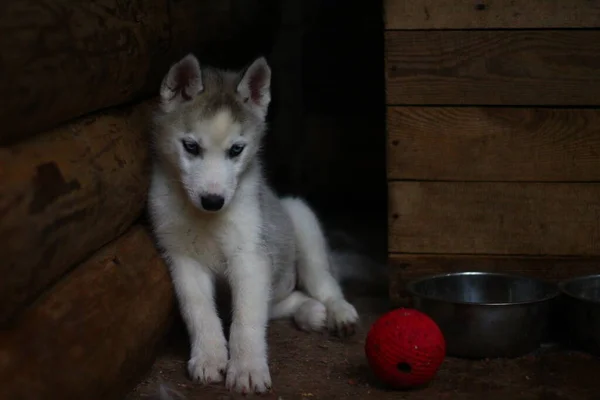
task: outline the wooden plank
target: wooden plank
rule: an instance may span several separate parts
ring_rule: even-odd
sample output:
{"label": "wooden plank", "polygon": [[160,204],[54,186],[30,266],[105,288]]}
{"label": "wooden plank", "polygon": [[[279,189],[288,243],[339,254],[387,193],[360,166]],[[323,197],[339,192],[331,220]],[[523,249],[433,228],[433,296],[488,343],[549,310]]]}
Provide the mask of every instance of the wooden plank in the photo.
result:
{"label": "wooden plank", "polygon": [[449,0],[384,0],[385,29],[443,29],[504,28],[520,29],[525,28],[579,28],[600,27],[600,1],[594,0],[494,0],[476,1]]}
{"label": "wooden plank", "polygon": [[600,42],[600,30],[496,31],[386,31],[385,36],[386,66],[386,94],[388,104],[479,105],[600,105]]}
{"label": "wooden plank", "polygon": [[438,180],[533,181],[565,181],[579,182],[600,181],[600,109],[507,108],[484,107],[387,107],[388,153],[388,179]]}
{"label": "wooden plank", "polygon": [[148,171],[150,157],[146,130],[152,101],[120,110],[112,110],[84,118],[11,147],[0,148],[0,254],[0,326],[4,324],[41,291],[77,263],[126,230],[141,213],[144,207],[149,182]]}
{"label": "wooden plank", "polygon": [[58,398],[100,400],[121,399],[152,364],[157,348],[166,333],[175,310],[173,290],[167,268],[145,229],[138,225],[119,238],[103,248],[61,280],[21,316],[13,328],[0,331],[0,398],[30,400]]}
{"label": "wooden plank", "polygon": [[389,182],[389,250],[393,252],[420,253],[468,254],[575,255],[600,255],[600,184],[473,182]]}
{"label": "wooden plank", "polygon": [[[0,5],[0,50],[2,54],[1,75],[10,79],[0,79],[0,91],[11,100],[5,101],[0,108],[0,145],[10,144],[90,112],[142,98],[155,93],[170,64],[189,52],[203,53],[217,42],[221,54],[226,41],[236,37],[239,46],[242,27],[248,37],[265,26],[266,13],[248,12],[261,8],[266,1],[228,2],[201,0],[133,0],[125,3],[121,0],[86,1],[56,0],[3,0]],[[246,43],[244,47],[258,47],[256,43]]]}
{"label": "wooden plank", "polygon": [[533,277],[555,283],[565,279],[583,275],[600,273],[600,257],[535,257],[491,256],[434,255],[430,254],[422,255],[396,254],[389,254],[390,296],[393,302],[397,304],[407,300],[405,286],[410,280],[430,275],[455,272],[474,271],[513,273]]}

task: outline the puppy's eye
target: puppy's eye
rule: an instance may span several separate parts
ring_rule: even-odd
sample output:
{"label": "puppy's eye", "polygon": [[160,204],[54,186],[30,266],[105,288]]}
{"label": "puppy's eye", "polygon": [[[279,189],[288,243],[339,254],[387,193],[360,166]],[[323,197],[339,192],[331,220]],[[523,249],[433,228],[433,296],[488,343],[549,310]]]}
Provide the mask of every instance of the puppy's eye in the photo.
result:
{"label": "puppy's eye", "polygon": [[233,144],[228,151],[228,153],[229,157],[233,158],[239,156],[244,149],[246,147],[242,144]]}
{"label": "puppy's eye", "polygon": [[183,141],[182,139],[182,144],[186,152],[187,152],[192,155],[196,156],[200,154],[200,148],[197,142],[188,139],[184,139]]}

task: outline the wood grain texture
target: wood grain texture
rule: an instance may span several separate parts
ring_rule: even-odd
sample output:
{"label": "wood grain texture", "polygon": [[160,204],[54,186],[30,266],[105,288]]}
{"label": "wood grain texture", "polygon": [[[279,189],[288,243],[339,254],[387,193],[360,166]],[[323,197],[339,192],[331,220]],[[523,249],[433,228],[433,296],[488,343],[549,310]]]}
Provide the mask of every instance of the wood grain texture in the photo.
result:
{"label": "wood grain texture", "polygon": [[600,255],[600,184],[592,184],[469,182],[389,182],[389,252],[420,253],[526,255]]}
{"label": "wood grain texture", "polygon": [[0,398],[30,400],[58,398],[100,400],[121,399],[152,364],[157,348],[168,328],[174,312],[174,295],[168,271],[144,227],[136,226],[100,250],[62,279],[21,315],[15,326],[0,333]]}
{"label": "wood grain texture", "polygon": [[584,275],[600,273],[600,257],[530,257],[486,256],[434,255],[389,254],[390,298],[397,304],[407,300],[407,294],[404,287],[410,280],[430,275],[455,272],[476,271],[512,273],[528,276],[556,283],[562,280]]}
{"label": "wood grain texture", "polygon": [[118,111],[114,110],[84,118],[11,147],[0,148],[0,255],[0,327],[25,304],[74,265],[126,230],[141,213],[144,207],[149,180],[149,156],[147,130],[149,108],[152,101]]}
{"label": "wood grain texture", "polygon": [[248,24],[242,20],[254,13],[244,12],[257,5],[258,1],[244,2],[242,11],[237,9],[237,3],[203,0],[99,0],[74,2],[70,0],[5,0],[0,6],[0,48],[2,56],[0,67],[1,76],[9,78],[0,80],[0,90],[8,99],[0,109],[0,145],[13,143],[27,136],[52,128],[73,118],[104,108],[139,99],[157,92],[161,80],[171,63],[191,51],[200,53],[215,42],[219,43],[238,34],[239,28]]}
{"label": "wood grain texture", "polygon": [[600,105],[600,30],[570,30],[566,31],[548,30],[541,31],[489,30],[485,31],[386,31],[385,36],[386,66],[386,98],[388,104],[481,105]]}
{"label": "wood grain texture", "polygon": [[600,2],[596,0],[488,0],[476,1],[449,0],[384,0],[385,29],[462,29],[485,28],[581,28],[600,27]]}
{"label": "wood grain texture", "polygon": [[436,180],[525,181],[564,181],[577,182],[600,181],[600,109],[574,109],[481,107],[387,107],[387,147],[388,179]]}

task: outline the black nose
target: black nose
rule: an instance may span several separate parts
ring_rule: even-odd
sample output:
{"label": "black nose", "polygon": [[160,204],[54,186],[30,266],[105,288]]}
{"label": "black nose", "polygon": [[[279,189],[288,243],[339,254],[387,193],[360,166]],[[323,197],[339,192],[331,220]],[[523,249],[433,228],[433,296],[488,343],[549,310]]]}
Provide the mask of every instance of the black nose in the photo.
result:
{"label": "black nose", "polygon": [[204,209],[208,211],[218,211],[223,207],[224,203],[224,197],[214,194],[208,194],[201,197],[201,204]]}

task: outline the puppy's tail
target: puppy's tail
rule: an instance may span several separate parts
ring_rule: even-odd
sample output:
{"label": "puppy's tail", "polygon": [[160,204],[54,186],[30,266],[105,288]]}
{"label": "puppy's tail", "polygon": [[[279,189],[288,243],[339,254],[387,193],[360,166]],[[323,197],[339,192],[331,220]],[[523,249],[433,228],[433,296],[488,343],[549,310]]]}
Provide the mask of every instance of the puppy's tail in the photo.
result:
{"label": "puppy's tail", "polygon": [[354,281],[372,285],[387,285],[388,279],[388,270],[387,261],[382,259],[378,259],[370,255],[357,239],[342,231],[331,231],[327,233],[330,250],[330,264],[333,275],[341,282],[349,282]]}
{"label": "puppy's tail", "polygon": [[372,257],[367,256],[369,253],[359,240],[355,239],[344,231],[327,229],[318,219],[314,211],[301,199],[293,197],[282,198],[282,205],[291,219],[295,232],[299,250],[307,257],[311,251],[322,251],[324,245],[328,250],[328,254],[330,270],[336,279],[341,283],[353,281],[363,284],[387,284],[387,263],[379,261]]}

